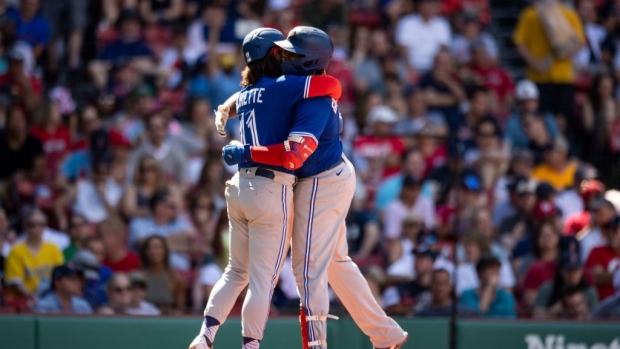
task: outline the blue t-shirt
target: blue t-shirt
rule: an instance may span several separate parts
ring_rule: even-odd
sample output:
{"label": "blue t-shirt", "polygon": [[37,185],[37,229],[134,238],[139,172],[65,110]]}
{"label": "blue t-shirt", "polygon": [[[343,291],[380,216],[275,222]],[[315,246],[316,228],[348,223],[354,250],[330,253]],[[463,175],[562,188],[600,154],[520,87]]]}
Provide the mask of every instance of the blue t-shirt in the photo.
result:
{"label": "blue t-shirt", "polygon": [[[256,146],[266,146],[281,143],[287,139],[295,121],[292,117],[296,103],[304,98],[306,82],[310,77],[306,76],[293,76],[289,75],[276,78],[264,77],[252,86],[243,87],[237,101],[237,110],[239,114],[241,143]],[[240,168],[258,166],[292,174],[293,172],[283,167],[260,164],[252,162],[239,163]]]}
{"label": "blue t-shirt", "polygon": [[[484,317],[503,318],[516,318],[515,307],[515,301],[513,296],[504,289],[498,288],[495,296],[486,313],[482,314]],[[463,292],[461,296],[461,303],[466,306],[473,309],[479,309],[480,298],[475,289],[470,289]]]}
{"label": "blue t-shirt", "polygon": [[29,22],[23,20],[18,10],[11,8],[6,13],[7,17],[15,23],[16,28],[15,28],[17,36],[20,40],[25,41],[33,47],[41,45],[46,45],[49,43],[51,30],[50,24],[47,19],[40,14],[36,14]]}
{"label": "blue t-shirt", "polygon": [[[34,308],[34,313],[49,313],[54,314],[63,313],[62,303],[60,301],[56,293],[52,291],[48,293],[37,301]],[[80,297],[76,296],[71,296],[71,313],[76,314],[90,314],[93,312],[91,307],[88,302],[84,299]]]}
{"label": "blue t-shirt", "polygon": [[72,181],[76,179],[90,174],[91,164],[91,160],[89,152],[86,150],[82,150],[71,153],[61,165],[60,169],[60,173]]}
{"label": "blue t-shirt", "polygon": [[341,159],[343,150],[340,138],[340,124],[338,106],[336,101],[329,97],[317,97],[303,100],[297,103],[294,112],[294,124],[290,132],[291,135],[296,135],[315,138],[318,142],[318,146],[314,153],[305,161],[302,167],[294,173],[301,179],[316,175],[329,169]]}

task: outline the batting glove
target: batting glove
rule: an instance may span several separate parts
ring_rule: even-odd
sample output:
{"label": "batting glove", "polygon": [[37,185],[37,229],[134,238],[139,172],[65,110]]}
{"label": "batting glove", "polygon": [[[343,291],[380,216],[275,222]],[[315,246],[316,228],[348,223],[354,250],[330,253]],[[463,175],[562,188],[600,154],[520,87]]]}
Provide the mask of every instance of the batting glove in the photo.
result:
{"label": "batting glove", "polygon": [[250,145],[243,145],[239,144],[230,144],[223,147],[222,155],[226,163],[230,166],[238,164],[242,162],[248,162],[252,160],[251,156]]}
{"label": "batting glove", "polygon": [[224,106],[220,105],[217,110],[214,110],[215,114],[215,124],[217,132],[223,137],[226,137],[226,131],[225,127],[227,122],[229,118],[229,108]]}

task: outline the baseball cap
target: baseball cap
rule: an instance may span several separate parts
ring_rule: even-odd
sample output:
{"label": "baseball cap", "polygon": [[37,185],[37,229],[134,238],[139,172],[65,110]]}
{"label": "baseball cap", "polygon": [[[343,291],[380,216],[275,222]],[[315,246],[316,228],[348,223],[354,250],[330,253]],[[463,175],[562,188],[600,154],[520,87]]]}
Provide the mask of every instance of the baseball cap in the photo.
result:
{"label": "baseball cap", "polygon": [[556,207],[554,203],[549,200],[539,200],[535,206],[532,214],[534,219],[543,219],[552,217],[556,216],[558,212]]}
{"label": "baseball cap", "polygon": [[535,193],[538,199],[543,200],[548,200],[551,196],[555,194],[556,192],[555,188],[549,183],[547,182],[541,182],[537,185]]}
{"label": "baseball cap", "polygon": [[516,97],[518,100],[533,99],[539,99],[539,91],[536,85],[532,81],[528,80],[520,80],[516,87]]}
{"label": "baseball cap", "polygon": [[99,280],[100,277],[99,272],[99,262],[96,256],[92,252],[85,250],[79,250],[74,256],[71,261],[76,271],[80,272],[86,279],[93,280]]}
{"label": "baseball cap", "polygon": [[583,264],[578,253],[569,251],[562,253],[560,256],[560,265],[562,269],[573,270],[582,268]]}
{"label": "baseball cap", "polygon": [[369,113],[367,119],[369,124],[373,124],[376,122],[393,123],[398,122],[399,118],[395,111],[389,107],[381,105],[372,108]]}
{"label": "baseball cap", "polygon": [[430,249],[424,248],[420,249],[415,249],[413,250],[414,254],[418,257],[427,257],[433,260],[433,261],[438,257],[438,253],[437,252]]}
{"label": "baseball cap", "polygon": [[608,200],[603,197],[602,197],[595,200],[589,205],[589,209],[593,211],[595,211],[603,207],[607,207],[615,211],[615,207],[612,202]]}
{"label": "baseball cap", "polygon": [[128,277],[132,286],[139,286],[145,288],[147,287],[147,282],[145,277],[143,273],[139,271],[134,271],[129,274]]}
{"label": "baseball cap", "polygon": [[547,144],[544,148],[545,151],[555,150],[558,151],[567,152],[569,149],[569,145],[567,141],[564,137],[560,136],[557,136],[553,141]]}
{"label": "baseball cap", "polygon": [[109,140],[109,144],[111,147],[126,148],[131,148],[132,145],[129,139],[126,138],[120,131],[116,130],[110,130],[108,133]]}
{"label": "baseball cap", "polygon": [[515,190],[516,194],[520,195],[529,194],[535,194],[537,187],[536,183],[532,180],[527,179],[523,180],[522,180],[517,183]]}
{"label": "baseball cap", "polygon": [[588,199],[603,194],[605,191],[605,187],[603,183],[595,179],[590,180],[585,180],[581,181],[580,188],[580,193],[584,199]]}
{"label": "baseball cap", "polygon": [[20,50],[16,49],[11,49],[7,54],[7,58],[9,62],[23,62],[24,60],[24,56],[22,52]]}
{"label": "baseball cap", "polygon": [[58,280],[64,277],[77,276],[77,270],[68,264],[64,264],[55,267],[52,272],[52,278],[51,289],[54,289],[54,282],[52,281]]}
{"label": "baseball cap", "polygon": [[461,183],[462,187],[468,190],[473,191],[478,191],[482,190],[481,182],[479,176],[476,174],[472,172],[465,172],[462,177],[461,179]]}

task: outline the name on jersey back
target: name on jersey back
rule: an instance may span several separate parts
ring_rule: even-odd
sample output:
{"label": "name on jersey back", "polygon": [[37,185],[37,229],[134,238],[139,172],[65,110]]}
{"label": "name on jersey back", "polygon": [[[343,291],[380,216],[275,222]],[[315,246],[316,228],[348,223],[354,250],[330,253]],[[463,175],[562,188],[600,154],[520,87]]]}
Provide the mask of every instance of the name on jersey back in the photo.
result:
{"label": "name on jersey back", "polygon": [[262,94],[265,88],[254,88],[241,92],[237,100],[237,108],[243,107],[248,104],[259,103],[263,103]]}

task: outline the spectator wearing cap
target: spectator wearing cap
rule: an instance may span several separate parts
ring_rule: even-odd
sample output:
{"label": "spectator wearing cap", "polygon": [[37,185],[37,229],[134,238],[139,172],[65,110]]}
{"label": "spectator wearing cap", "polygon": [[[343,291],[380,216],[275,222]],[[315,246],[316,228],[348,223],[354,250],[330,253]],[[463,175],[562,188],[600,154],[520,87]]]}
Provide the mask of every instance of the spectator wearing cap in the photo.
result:
{"label": "spectator wearing cap", "polygon": [[118,22],[119,32],[119,38],[103,49],[98,57],[90,63],[89,70],[94,83],[99,89],[103,89],[107,83],[110,70],[115,65],[130,63],[142,73],[150,73],[154,72],[155,65],[152,59],[152,52],[145,44],[141,37],[141,27],[140,18],[137,12],[133,9],[128,8],[121,11]]}
{"label": "spectator wearing cap", "polygon": [[470,54],[470,48],[473,43],[479,43],[483,45],[492,61],[495,62],[498,57],[498,48],[496,43],[492,36],[485,32],[483,30],[482,24],[479,17],[479,13],[468,11],[460,13],[457,19],[460,28],[459,32],[454,35],[450,44],[450,50],[458,65],[466,65],[470,63],[472,58]]}
{"label": "spectator wearing cap", "polygon": [[567,287],[576,287],[579,291],[583,293],[587,302],[588,309],[595,309],[598,302],[598,296],[594,287],[585,279],[583,269],[583,264],[580,259],[580,255],[574,251],[563,251],[560,257],[559,266],[556,270],[555,275],[553,279],[542,284],[536,295],[533,314],[535,319],[552,319],[557,318],[563,308],[562,304],[563,294],[563,290]]}
{"label": "spectator wearing cap", "polygon": [[606,238],[603,230],[613,227],[608,222],[612,222],[617,213],[614,204],[604,198],[600,198],[592,201],[588,208],[590,211],[590,223],[578,232],[575,236],[580,242],[581,257],[583,261],[587,260],[594,248],[600,247],[606,245]]}
{"label": "spectator wearing cap", "polygon": [[401,155],[405,152],[405,147],[402,139],[394,134],[393,127],[399,118],[395,111],[386,105],[380,105],[371,109],[367,116],[366,124],[368,128],[367,134],[359,136],[355,139],[353,146],[353,151],[358,161],[362,164],[360,173],[364,181],[371,189],[373,193],[377,185],[385,178],[398,172],[401,167]]}
{"label": "spectator wearing cap", "polygon": [[[518,109],[508,120],[505,127],[504,139],[510,144],[513,149],[524,149],[529,147],[530,137],[526,131],[527,126],[525,122],[524,117],[528,115],[537,113],[539,106],[539,91],[537,86],[530,80],[520,80],[516,86],[515,93]],[[559,133],[557,125],[555,120],[551,114],[543,113],[541,122],[537,126],[542,126],[544,130],[551,138],[556,137]]]}
{"label": "spectator wearing cap", "polygon": [[40,102],[43,89],[41,81],[34,75],[28,72],[24,67],[24,54],[16,49],[10,50],[7,57],[8,63],[8,68],[4,74],[0,74],[0,92],[4,97],[9,99],[14,104],[18,104],[29,112],[34,111]]}
{"label": "spectator wearing cap", "polygon": [[110,269],[103,265],[95,253],[89,249],[93,247],[93,239],[89,239],[85,248],[77,252],[71,261],[71,263],[78,272],[82,285],[83,293],[84,297],[89,303],[93,309],[97,309],[103,305],[107,304],[108,300],[105,288],[108,281],[112,274]]}
{"label": "spectator wearing cap", "polygon": [[[560,0],[549,0],[545,1],[537,0],[522,11],[513,33],[513,40],[519,53],[527,65],[526,77],[536,83],[541,92],[541,100],[540,111],[550,112],[561,118],[566,127],[570,128],[574,115],[575,104],[574,92],[575,74],[572,59],[575,54],[579,52],[586,42],[582,24],[574,10],[566,6]],[[547,19],[563,23],[564,30],[557,32],[548,30],[543,23]],[[542,17],[541,12],[547,14]],[[553,27],[558,28],[558,23]],[[563,103],[557,103],[559,99]]]}
{"label": "spectator wearing cap", "polygon": [[[414,312],[416,317],[450,317],[453,311],[453,306],[452,290],[454,286],[452,283],[450,272],[445,269],[434,269],[431,278],[430,292],[431,298],[430,302]],[[478,313],[476,309],[472,309],[458,302],[457,307],[457,313],[459,317],[474,317]]]}
{"label": "spectator wearing cap", "polygon": [[70,245],[66,247],[63,251],[63,256],[66,261],[70,261],[78,250],[82,249],[87,238],[93,236],[93,230],[87,219],[83,215],[74,212],[69,216],[68,225],[68,234],[71,240]]}
{"label": "spectator wearing cap", "polygon": [[514,191],[516,188],[516,179],[530,178],[534,163],[532,153],[526,150],[520,150],[512,153],[507,171],[495,183],[493,191],[493,200],[494,204],[493,217],[494,226],[498,228],[502,220],[516,213],[514,205],[515,198]]}
{"label": "spectator wearing cap", "polygon": [[472,80],[474,82],[485,87],[491,92],[492,100],[492,108],[493,114],[499,117],[505,122],[514,106],[514,84],[511,77],[505,69],[498,67],[496,63],[497,57],[497,52],[493,55],[492,50],[486,40],[476,40],[471,43],[468,48],[471,56],[471,61],[468,66],[462,68],[460,73],[464,81]]}
{"label": "spectator wearing cap", "polygon": [[125,312],[130,315],[149,316],[160,316],[160,310],[153,304],[145,300],[148,285],[145,277],[143,273],[139,271],[134,271],[128,275],[130,282],[131,302]]}
{"label": "spectator wearing cap", "polygon": [[396,316],[407,316],[413,314],[414,308],[423,306],[429,303],[429,296],[428,291],[430,287],[434,263],[438,256],[437,252],[427,249],[419,249],[410,252],[415,254],[414,265],[415,277],[412,281],[400,282],[386,289],[382,295],[383,303],[386,313]]}
{"label": "spectator wearing cap", "polygon": [[620,270],[620,216],[616,216],[601,227],[601,229],[607,242],[604,246],[596,247],[592,250],[585,263],[585,269],[591,273],[593,280],[598,292],[599,300],[602,301],[609,297],[614,295],[614,287],[613,280],[614,274]]}
{"label": "spectator wearing cap", "polygon": [[128,166],[129,170],[128,177],[131,178],[136,172],[139,159],[147,155],[152,156],[159,162],[165,181],[172,181],[184,187],[188,184],[187,164],[188,162],[186,151],[171,138],[168,131],[169,120],[162,113],[155,113],[148,118],[147,123],[147,128],[146,139],[131,153]]}
{"label": "spectator wearing cap", "polygon": [[96,225],[97,233],[101,237],[105,252],[102,257],[102,263],[114,272],[124,272],[129,273],[138,269],[140,265],[140,261],[139,256],[127,248],[127,227],[122,220],[117,217],[109,217]]}
{"label": "spectator wearing cap", "polygon": [[[554,200],[556,204],[562,211],[564,226],[564,234],[573,235],[580,230],[589,222],[589,214],[586,209],[591,202],[603,195],[606,190],[604,184],[597,180],[598,172],[593,166],[587,163],[581,163],[575,172],[573,186],[557,194]],[[572,216],[574,222],[568,223]],[[573,224],[574,228],[570,228]]]}
{"label": "spectator wearing cap", "polygon": [[[475,288],[479,286],[479,280],[476,274],[476,265],[484,256],[491,255],[491,242],[488,238],[477,232],[469,232],[461,239],[465,252],[465,257],[463,262],[459,263],[456,269],[456,291],[459,296],[467,290]],[[499,286],[506,289],[511,290],[515,285],[515,277],[508,260],[503,260],[497,259],[500,263],[499,274]]]}
{"label": "spectator wearing cap", "polygon": [[484,317],[499,318],[513,318],[516,316],[515,307],[515,300],[512,294],[501,286],[501,282],[500,271],[502,263],[496,257],[490,256],[483,256],[477,262],[475,267],[479,282],[479,286],[467,290],[462,293],[460,302],[464,305],[470,308],[475,309]]}
{"label": "spectator wearing cap", "polygon": [[39,299],[37,301],[34,307],[34,313],[62,314],[90,314],[93,312],[91,307],[85,299],[81,297],[81,286],[77,271],[67,264],[63,264],[54,268],[52,275],[51,288],[49,292]]}
{"label": "spectator wearing cap", "polygon": [[620,271],[616,271],[614,274],[614,284],[616,291],[615,295],[609,297],[598,305],[598,306],[593,312],[590,319],[597,320],[610,320],[615,321],[620,320]]}
{"label": "spectator wearing cap", "polygon": [[436,224],[435,210],[433,201],[420,195],[422,184],[420,180],[410,176],[406,176],[403,180],[402,186],[399,198],[388,204],[382,214],[382,219],[384,226],[384,236],[388,239],[398,240],[401,235],[401,229],[403,220],[409,215],[417,215],[423,218],[425,229],[431,229],[435,228]]}
{"label": "spectator wearing cap", "polygon": [[[451,39],[451,30],[449,24],[443,17],[439,16],[440,5],[438,0],[414,0],[416,12],[402,17],[398,20],[395,35],[395,39],[401,50],[402,57],[407,63],[410,70],[422,74],[430,71],[433,64],[433,60],[442,46],[449,46]],[[417,35],[411,35],[411,33],[417,33]]]}
{"label": "spectator wearing cap", "polygon": [[546,147],[543,157],[544,159],[542,163],[535,167],[532,173],[532,177],[537,180],[550,183],[557,191],[561,191],[574,185],[574,175],[577,169],[578,163],[570,159],[568,155],[569,149],[567,141],[562,137],[557,137],[553,142]]}
{"label": "spectator wearing cap", "polygon": [[32,209],[25,212],[23,216],[23,227],[25,234],[25,240],[14,245],[6,261],[5,272],[5,277],[6,283],[9,288],[9,295],[19,298],[34,298],[41,292],[49,288],[52,270],[55,266],[60,265],[65,261],[59,248],[54,245],[43,240],[43,233],[47,224],[46,217],[43,212],[37,209]]}
{"label": "spectator wearing cap", "polygon": [[509,185],[510,197],[510,202],[514,208],[515,213],[503,219],[499,225],[499,240],[504,247],[510,251],[514,249],[517,243],[522,239],[529,234],[532,228],[532,213],[536,203],[536,199],[535,192],[536,186],[535,182],[525,177],[520,176],[516,176]]}
{"label": "spectator wearing cap", "polygon": [[23,177],[27,176],[31,178],[41,178],[45,172],[45,160],[44,153],[41,142],[30,133],[28,129],[27,118],[24,110],[15,104],[8,112],[5,129],[0,132],[0,164],[0,183],[6,185],[6,181],[10,180],[17,174]]}
{"label": "spectator wearing cap", "polygon": [[17,35],[19,39],[24,41],[31,45],[36,57],[39,58],[49,43],[51,30],[49,21],[39,12],[40,6],[40,0],[20,0],[19,9],[11,8],[6,13],[7,17],[15,23]]}

